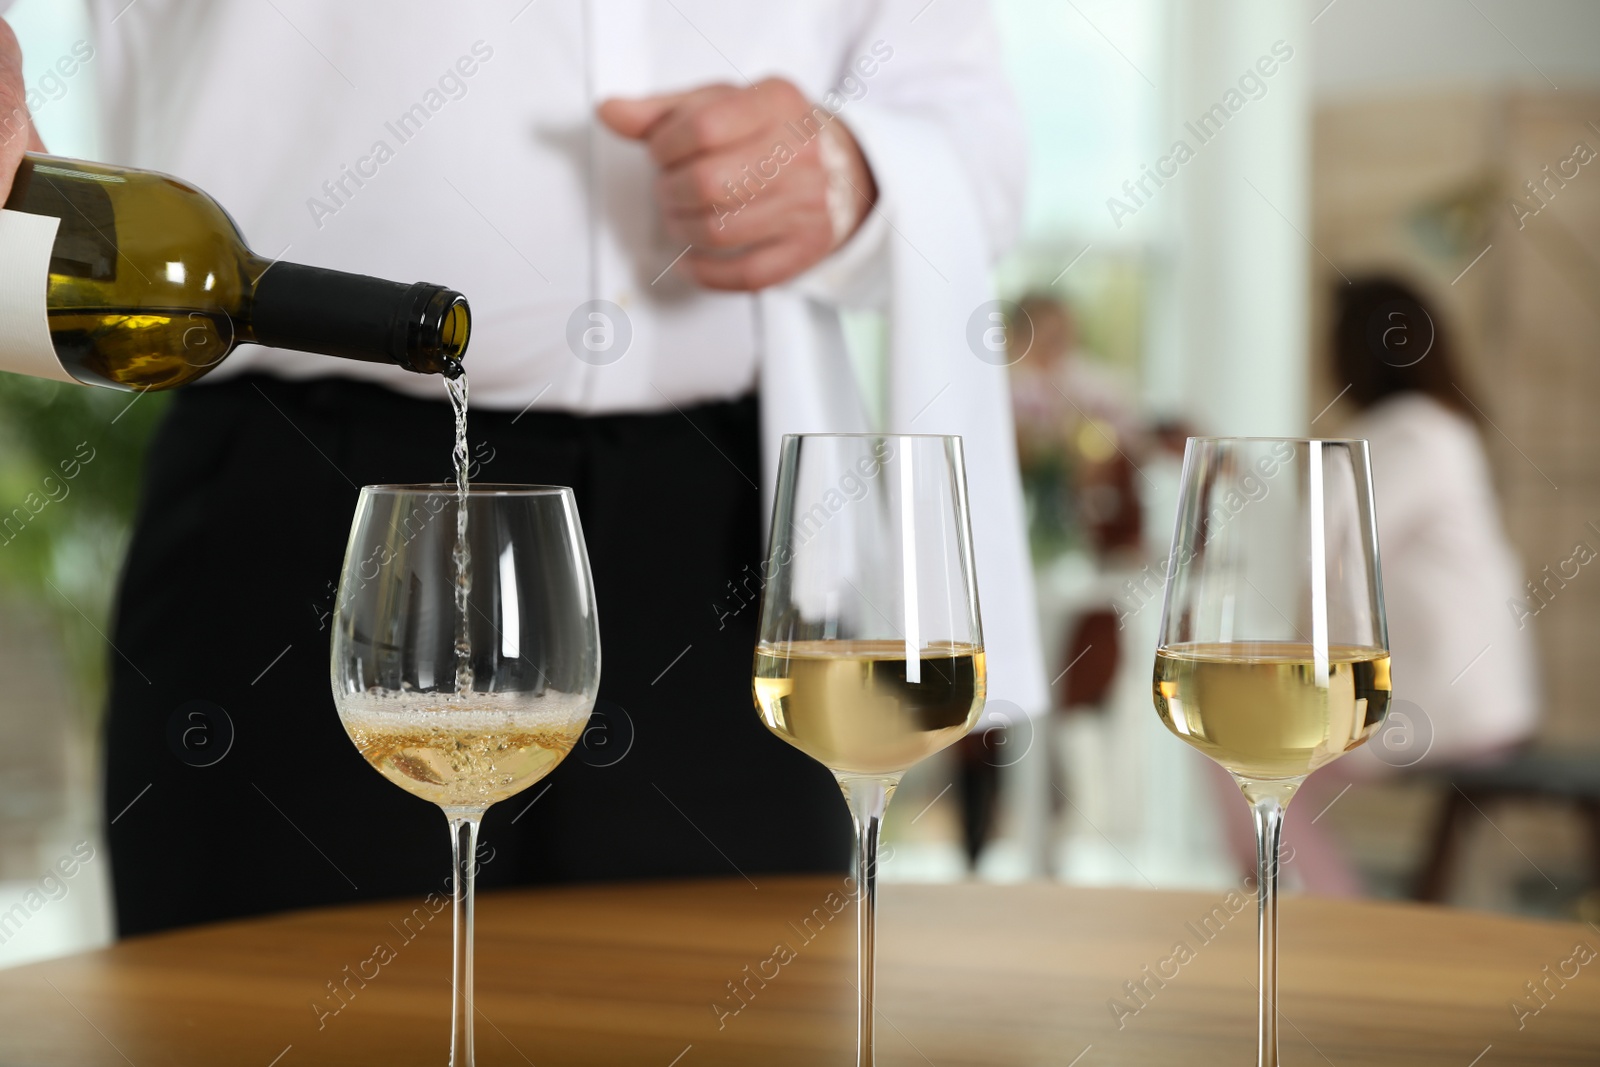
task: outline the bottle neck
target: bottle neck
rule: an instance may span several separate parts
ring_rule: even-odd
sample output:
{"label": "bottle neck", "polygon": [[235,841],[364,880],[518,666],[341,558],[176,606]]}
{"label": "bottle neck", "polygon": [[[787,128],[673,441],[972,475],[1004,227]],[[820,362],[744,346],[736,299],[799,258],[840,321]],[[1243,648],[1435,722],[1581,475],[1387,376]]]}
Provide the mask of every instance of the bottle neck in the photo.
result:
{"label": "bottle neck", "polygon": [[401,366],[417,373],[439,373],[451,378],[459,376],[470,330],[470,317],[465,299],[460,294],[426,282],[409,285],[326,269],[257,259],[250,269],[256,279],[240,327],[240,339],[270,346]]}

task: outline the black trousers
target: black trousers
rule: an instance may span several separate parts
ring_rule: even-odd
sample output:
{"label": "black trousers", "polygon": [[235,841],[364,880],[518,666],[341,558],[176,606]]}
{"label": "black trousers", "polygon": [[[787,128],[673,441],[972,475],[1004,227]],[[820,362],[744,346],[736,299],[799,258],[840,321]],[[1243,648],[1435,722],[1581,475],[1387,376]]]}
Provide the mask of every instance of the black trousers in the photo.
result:
{"label": "black trousers", "polygon": [[[333,379],[300,384],[252,375],[178,395],[153,443],[140,514],[120,588],[115,624],[105,800],[118,926],[123,935],[284,909],[443,890],[449,874],[448,835],[441,811],[384,781],[358,755],[335,715],[329,683],[330,614],[359,485],[447,480],[452,429],[448,405],[405,398],[382,388]],[[476,478],[487,481],[570,485],[577,495],[594,574],[604,653],[599,705],[583,742],[550,778],[491,810],[483,824],[480,886],[574,881],[844,870],[849,860],[849,821],[841,793],[827,771],[764,730],[752,705],[749,682],[757,613],[751,576],[760,572],[757,412],[747,399],[663,415],[585,417],[540,413],[473,412],[470,424]]]}

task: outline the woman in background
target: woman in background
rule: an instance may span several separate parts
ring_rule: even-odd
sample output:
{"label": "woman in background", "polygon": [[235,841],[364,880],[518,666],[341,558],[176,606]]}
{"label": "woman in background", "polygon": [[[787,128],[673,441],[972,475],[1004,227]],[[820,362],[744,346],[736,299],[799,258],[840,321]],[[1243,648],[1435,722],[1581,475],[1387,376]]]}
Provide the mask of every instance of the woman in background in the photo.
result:
{"label": "woman in background", "polygon": [[1504,532],[1475,409],[1467,397],[1450,337],[1416,292],[1399,281],[1376,276],[1340,287],[1333,345],[1335,372],[1361,411],[1348,433],[1370,441],[1390,643],[1396,667],[1395,713],[1420,714],[1414,751],[1404,751],[1401,737],[1385,748],[1389,728],[1354,766],[1373,773],[1380,762],[1409,767],[1426,755],[1429,767],[1493,756],[1530,736],[1539,713],[1531,636],[1507,606],[1522,597],[1523,570]]}
{"label": "woman in background", "polygon": [[[1522,568],[1504,532],[1480,430],[1448,332],[1414,289],[1391,277],[1371,276],[1337,288],[1332,353],[1336,383],[1360,410],[1345,435],[1369,440],[1388,627],[1396,680],[1389,720],[1368,744],[1309,778],[1287,813],[1285,875],[1310,892],[1347,897],[1363,892],[1362,880],[1326,827],[1314,823],[1351,782],[1389,775],[1396,769],[1428,769],[1493,759],[1532,735],[1540,708],[1531,638],[1508,605],[1521,601]],[[1248,821],[1230,818],[1229,837],[1241,864],[1248,870],[1255,856]]]}

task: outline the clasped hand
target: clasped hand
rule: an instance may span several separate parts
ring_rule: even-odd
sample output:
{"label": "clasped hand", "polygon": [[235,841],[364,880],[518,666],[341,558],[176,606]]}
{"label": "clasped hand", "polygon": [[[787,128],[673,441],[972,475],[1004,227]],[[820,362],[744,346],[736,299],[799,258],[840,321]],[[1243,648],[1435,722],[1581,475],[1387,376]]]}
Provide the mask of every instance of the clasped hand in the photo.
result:
{"label": "clasped hand", "polygon": [[686,92],[631,99],[611,99],[599,105],[599,119],[618,135],[643,142],[660,170],[653,191],[667,235],[691,247],[677,265],[699,284],[710,289],[754,291],[787,281],[816,264],[847,240],[876,201],[877,189],[861,149],[844,123],[823,108],[812,104],[791,81],[769,78],[746,88],[715,84]]}

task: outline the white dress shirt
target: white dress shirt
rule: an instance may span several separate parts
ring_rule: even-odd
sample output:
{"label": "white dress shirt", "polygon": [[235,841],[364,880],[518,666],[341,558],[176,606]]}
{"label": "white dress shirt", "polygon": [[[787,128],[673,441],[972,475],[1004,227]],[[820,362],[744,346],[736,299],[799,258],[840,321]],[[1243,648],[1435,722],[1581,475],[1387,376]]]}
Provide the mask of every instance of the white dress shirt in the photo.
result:
{"label": "white dress shirt", "polygon": [[[1004,375],[968,351],[967,316],[992,295],[987,267],[1010,243],[1020,214],[1025,168],[1022,123],[1000,68],[991,12],[982,0],[818,0],[757,3],[732,0],[454,0],[92,0],[105,161],[169,172],[208,191],[230,211],[258,255],[405,281],[428,281],[461,290],[471,302],[475,327],[467,360],[474,408],[657,413],[761,390],[765,456],[760,478],[769,500],[780,433],[846,429],[963,434],[966,444],[992,696],[1035,714],[1046,707]],[[643,146],[611,135],[593,119],[598,101],[719,83],[742,84],[781,75],[838,114],[857,137],[880,185],[880,206],[842,249],[800,278],[758,294],[706,292],[669,268],[686,249],[664,235],[651,193],[655,170]],[[375,381],[416,396],[441,398],[438,381],[384,366],[262,348],[242,348],[206,380],[255,370],[298,379],[334,374]],[[838,324],[845,304],[885,309],[892,343],[883,373],[887,411],[869,414]],[[568,342],[595,325],[632,334],[621,358]],[[625,321],[598,323],[580,309],[595,298],[623,308]]]}
{"label": "white dress shirt", "polygon": [[[105,160],[169,172],[211,193],[232,213],[253,248],[262,256],[459,289],[473,305],[474,333],[468,359],[475,405],[518,411],[527,405],[579,412],[649,411],[747,394],[757,386],[760,347],[753,295],[709,292],[667,268],[685,249],[663,234],[651,194],[654,168],[643,148],[599,128],[592,113],[598,100],[785,75],[816,100],[840,85],[861,87],[842,109],[881,99],[943,116],[979,175],[997,249],[1008,242],[1021,196],[1015,122],[991,49],[962,39],[985,10],[916,13],[916,4],[891,2],[738,3],[719,0],[353,0],[138,0],[93,0]],[[439,396],[438,383],[376,365],[338,364],[316,355],[253,349],[233,355],[215,378],[254,369],[293,378],[337,374],[372,379],[418,396]],[[568,343],[569,318],[593,297],[623,307],[632,341],[621,359],[576,359]],[[862,56],[876,72],[865,78],[851,68]],[[893,54],[882,63],[872,55],[875,40]],[[984,107],[1010,121],[982,122]]]}

